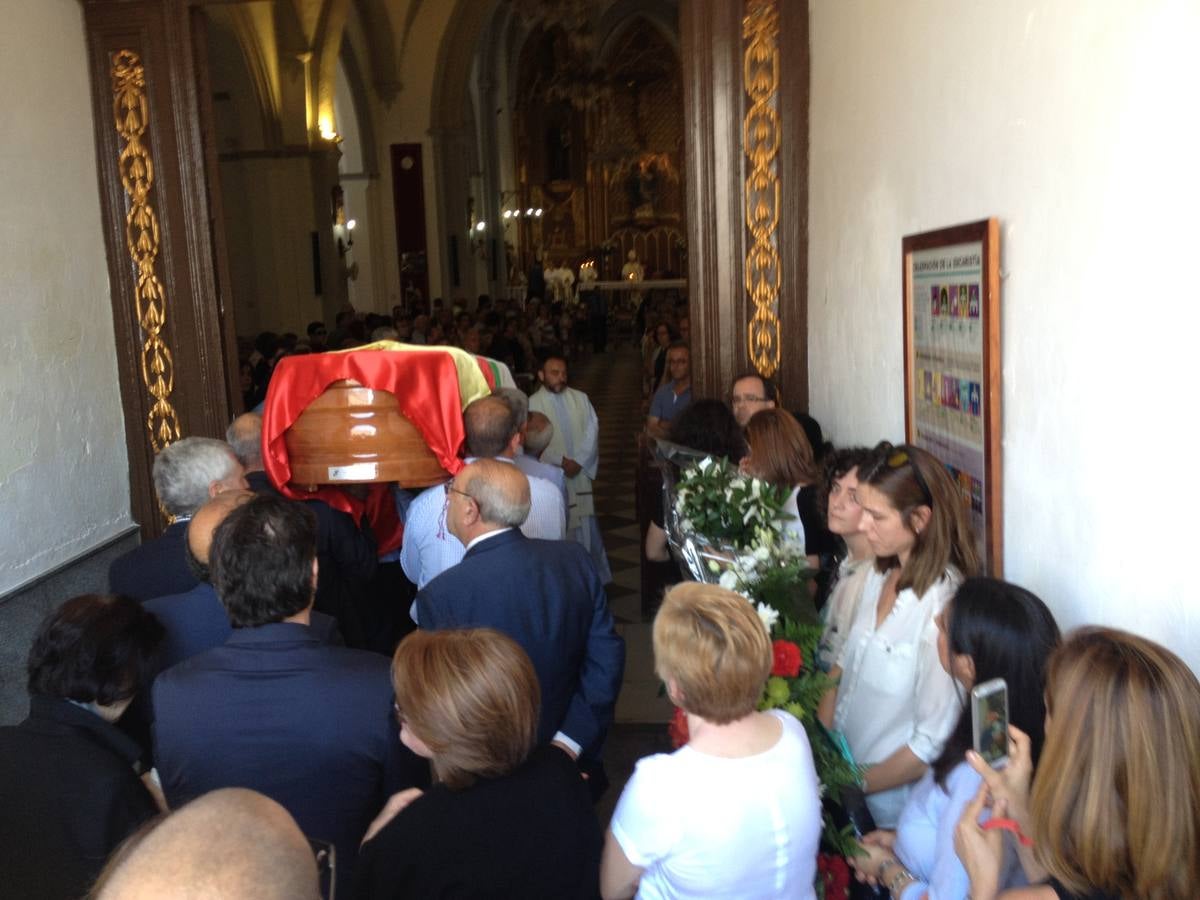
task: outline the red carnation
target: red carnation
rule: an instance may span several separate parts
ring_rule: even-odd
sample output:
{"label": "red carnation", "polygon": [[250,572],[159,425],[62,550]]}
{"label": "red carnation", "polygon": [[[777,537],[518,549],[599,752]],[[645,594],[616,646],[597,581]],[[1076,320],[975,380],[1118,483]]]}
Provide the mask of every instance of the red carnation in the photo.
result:
{"label": "red carnation", "polygon": [[824,894],[825,900],[847,900],[850,883],[850,877],[849,866],[842,857],[831,854],[818,854],[818,880],[824,883]]}
{"label": "red carnation", "polygon": [[685,711],[680,708],[676,708],[671,722],[668,727],[668,732],[672,742],[672,746],[677,749],[688,743],[689,739],[688,725]]}
{"label": "red carnation", "polygon": [[773,643],[773,664],[771,672],[773,676],[793,678],[799,675],[803,662],[802,655],[800,649],[795,643],[777,638]]}

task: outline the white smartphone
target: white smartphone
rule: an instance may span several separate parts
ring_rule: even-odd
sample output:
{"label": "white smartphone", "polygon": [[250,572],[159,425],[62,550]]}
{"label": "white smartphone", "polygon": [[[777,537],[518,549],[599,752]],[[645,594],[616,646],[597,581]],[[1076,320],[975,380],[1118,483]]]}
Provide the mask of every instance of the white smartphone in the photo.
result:
{"label": "white smartphone", "polygon": [[1009,711],[1006,681],[998,678],[976,685],[971,692],[971,705],[974,748],[992,768],[1001,768],[1008,763],[1008,736]]}

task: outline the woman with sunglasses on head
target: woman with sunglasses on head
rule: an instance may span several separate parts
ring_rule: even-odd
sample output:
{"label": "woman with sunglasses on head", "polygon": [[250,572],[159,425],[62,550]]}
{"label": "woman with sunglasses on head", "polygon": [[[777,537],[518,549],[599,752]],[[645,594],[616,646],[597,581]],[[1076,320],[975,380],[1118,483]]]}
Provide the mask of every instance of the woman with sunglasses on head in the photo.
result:
{"label": "woman with sunglasses on head", "polygon": [[862,509],[862,526],[875,558],[839,659],[831,673],[840,683],[822,705],[822,720],[843,734],[856,761],[865,768],[863,790],[877,828],[894,828],[911,787],[938,757],[960,714],[953,679],[939,664],[936,618],[964,578],[976,574],[979,565],[974,540],[957,488],[941,463],[928,452],[908,445],[895,447],[884,441],[858,469],[857,497]]}
{"label": "woman with sunglasses on head", "polygon": [[[849,860],[861,877],[887,887],[896,900],[963,900],[969,892],[969,878],[954,849],[954,835],[959,818],[978,790],[982,778],[964,758],[973,743],[973,719],[968,700],[972,687],[999,678],[1007,684],[1009,722],[1028,733],[1031,762],[1036,764],[1043,742],[1045,673],[1048,659],[1061,638],[1052,613],[1038,597],[1020,587],[990,578],[972,578],[965,581],[937,619],[939,663],[959,685],[958,722],[930,771],[916,784],[901,812],[896,831],[876,831],[866,836],[861,845],[864,854]],[[1014,851],[1006,855],[1000,880],[1003,885],[1026,884]]]}
{"label": "woman with sunglasses on head", "polygon": [[1070,634],[1048,661],[1046,695],[1045,744],[1030,793],[1032,736],[1012,726],[1009,731],[1010,762],[1003,770],[993,770],[974,753],[967,758],[985,782],[959,821],[955,846],[969,875],[973,900],[993,900],[1004,885],[1001,875],[1005,849],[1014,837],[979,825],[987,805],[995,818],[1010,820],[1012,832],[1026,837],[1019,850],[1026,877],[1037,885],[999,893],[1002,900],[1187,900],[1196,897],[1200,883],[1200,682],[1179,657],[1158,644],[1124,631],[1089,626]]}

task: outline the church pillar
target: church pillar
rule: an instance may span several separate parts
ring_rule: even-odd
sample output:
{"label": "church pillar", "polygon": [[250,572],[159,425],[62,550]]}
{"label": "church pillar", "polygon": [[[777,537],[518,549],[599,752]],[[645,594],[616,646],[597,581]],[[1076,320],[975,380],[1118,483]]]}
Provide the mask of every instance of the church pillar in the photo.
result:
{"label": "church pillar", "polygon": [[239,408],[236,349],[230,310],[224,305],[214,242],[220,236],[220,219],[211,215],[210,174],[216,163],[202,142],[201,103],[190,5],[184,0],[83,0],[94,114],[94,134],[100,173],[100,190],[130,474],[132,513],[148,538],[163,526],[150,480],[154,454],[183,435],[222,435],[233,410]]}
{"label": "church pillar", "polygon": [[693,380],[706,396],[723,396],[736,372],[753,367],[780,382],[788,409],[806,409],[808,398],[807,343],[807,204],[809,63],[808,0],[693,0],[680,6],[680,24],[684,79],[689,245],[689,293],[692,312]]}

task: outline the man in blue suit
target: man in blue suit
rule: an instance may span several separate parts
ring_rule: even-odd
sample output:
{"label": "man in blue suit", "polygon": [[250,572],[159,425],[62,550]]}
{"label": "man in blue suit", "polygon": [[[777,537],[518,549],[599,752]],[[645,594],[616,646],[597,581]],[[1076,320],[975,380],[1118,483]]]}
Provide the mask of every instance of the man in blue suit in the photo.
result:
{"label": "man in blue suit", "polygon": [[186,524],[202,504],[225,491],[247,489],[244,471],[228,444],[214,439],[194,437],[180,440],[163,449],[156,457],[153,466],[153,479],[156,495],[162,507],[173,519],[161,536],[144,543],[115,559],[109,568],[109,589],[111,593],[130,596],[140,601],[187,591],[196,586],[197,580],[187,565],[184,552]]}
{"label": "man in blue suit", "polygon": [[[624,641],[616,633],[603,588],[587,550],[576,542],[527,539],[518,528],[528,512],[530,498],[529,481],[517,467],[482,458],[463,468],[446,487],[445,527],[467,548],[463,560],[428,583],[417,595],[418,625],[430,629],[492,627],[514,638],[529,654],[539,679],[542,695],[539,741],[551,740],[586,768],[598,762],[604,736],[611,722],[624,668]],[[593,783],[593,792],[603,787]]]}
{"label": "man in blue suit", "polygon": [[391,713],[393,700],[388,659],[373,653],[324,645],[309,628],[317,573],[315,520],[305,505],[272,496],[258,496],[233,510],[216,530],[210,555],[212,581],[235,629],[225,644],[184,661],[158,676],[153,689],[156,760],[166,796],[172,808],[217,787],[245,787],[262,792],[286,807],[308,837],[333,842],[337,850],[338,893],[348,887],[358,846],[369,824],[393,792],[428,781],[425,764],[401,745]]}
{"label": "man in blue suit", "polygon": [[[213,537],[218,527],[230,513],[253,498],[255,494],[249,491],[227,491],[215,497],[199,509],[187,525],[185,553],[190,570],[199,580],[197,586],[186,592],[159,597],[145,602],[144,607],[155,614],[167,632],[158,662],[159,671],[164,670],[184,660],[225,643],[233,631],[228,615],[211,582],[210,553]],[[336,622],[332,617],[313,610],[309,626],[324,644],[343,644]]]}

